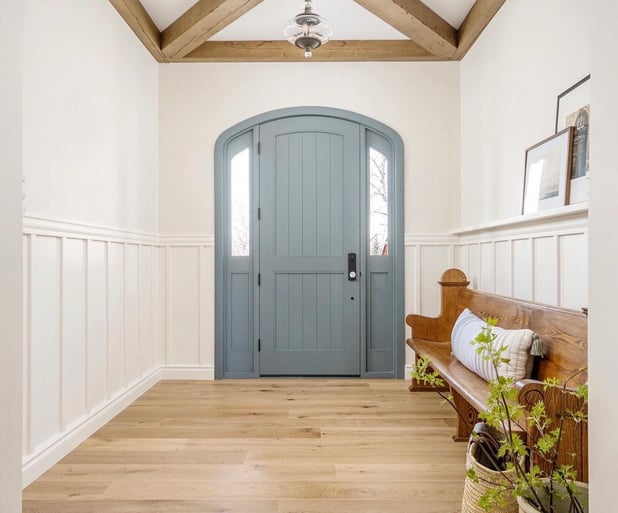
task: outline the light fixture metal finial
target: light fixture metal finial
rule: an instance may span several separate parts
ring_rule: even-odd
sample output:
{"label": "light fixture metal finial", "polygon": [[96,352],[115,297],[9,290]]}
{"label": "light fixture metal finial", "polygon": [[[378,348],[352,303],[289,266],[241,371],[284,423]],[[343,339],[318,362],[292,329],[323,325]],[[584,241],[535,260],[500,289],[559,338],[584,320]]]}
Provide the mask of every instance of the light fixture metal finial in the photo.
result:
{"label": "light fixture metal finial", "polygon": [[284,34],[289,42],[299,48],[305,50],[305,58],[311,58],[314,50],[327,43],[333,35],[333,27],[327,20],[312,10],[312,0],[306,0],[303,2],[304,10],[289,21],[284,28]]}

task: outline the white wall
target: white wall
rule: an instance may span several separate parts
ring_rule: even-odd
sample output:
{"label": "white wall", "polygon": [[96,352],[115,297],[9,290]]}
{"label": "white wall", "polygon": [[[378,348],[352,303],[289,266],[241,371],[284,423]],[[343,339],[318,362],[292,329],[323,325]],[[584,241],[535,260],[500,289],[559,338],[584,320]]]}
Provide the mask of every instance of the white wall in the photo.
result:
{"label": "white wall", "polygon": [[598,0],[593,3],[590,19],[592,30],[592,93],[591,186],[590,231],[590,321],[589,329],[590,345],[589,351],[590,401],[590,447],[591,511],[610,511],[615,509],[615,477],[618,473],[618,443],[615,433],[615,427],[618,423],[618,410],[615,399],[616,361],[618,357],[618,331],[616,322],[618,279],[615,269],[618,258],[618,231],[615,223],[618,218],[618,163],[616,156],[618,101],[616,94],[616,85],[618,81],[618,61],[616,57],[615,22],[618,18],[618,4],[612,0]]}
{"label": "white wall", "polygon": [[162,234],[212,234],[214,230],[214,142],[224,130],[252,116],[280,108],[305,105],[334,107],[354,111],[381,121],[399,132],[405,144],[406,233],[427,234],[444,233],[458,223],[459,118],[458,63],[256,63],[251,64],[174,64],[161,67],[160,114],[161,139],[160,154],[160,228]]}
{"label": "white wall", "polygon": [[589,3],[578,0],[518,0],[506,2],[461,63],[461,226],[468,226],[518,215],[521,211],[525,158],[525,149],[554,134],[556,101],[557,95],[590,72],[590,48],[587,28],[583,20],[587,19]]}
{"label": "white wall", "polygon": [[107,1],[53,0],[27,0],[26,5],[24,63],[24,165],[26,213],[140,232],[157,232],[158,88],[158,66],[112,6]]}
{"label": "white wall", "polygon": [[3,35],[4,44],[0,46],[0,61],[2,65],[2,78],[0,82],[0,166],[2,178],[0,189],[0,289],[0,325],[2,329],[0,367],[0,409],[1,413],[0,432],[0,512],[21,513],[21,423],[22,416],[21,393],[22,389],[21,296],[21,172],[22,162],[21,139],[21,75],[22,53],[23,9],[21,0],[10,0],[3,2],[0,20],[0,31]]}
{"label": "white wall", "polygon": [[468,272],[473,287],[490,292],[576,309],[588,304],[587,279],[588,254],[587,211],[579,206],[568,207],[559,217],[529,216],[527,222],[520,222],[526,149],[554,133],[557,95],[590,72],[590,44],[587,26],[581,22],[587,17],[587,5],[577,0],[520,0],[516,2],[506,2],[461,63],[461,229],[456,232],[462,237],[455,253],[455,263]]}
{"label": "white wall", "polygon": [[23,136],[25,191],[23,250],[24,282],[24,368],[23,460],[24,484],[28,483],[157,381],[160,358],[161,276],[163,254],[158,243],[158,65],[108,2],[85,2],[81,0],[30,0],[26,2],[23,80]]}
{"label": "white wall", "polygon": [[[195,371],[195,375],[211,376],[214,362],[214,244],[214,143],[224,130],[252,116],[279,108],[308,105],[340,108],[369,116],[395,129],[402,137],[405,147],[405,219],[406,245],[407,287],[408,312],[420,307],[429,312],[436,309],[434,287],[426,286],[423,293],[415,294],[423,276],[433,283],[450,260],[442,237],[459,222],[459,65],[455,63],[329,63],[259,64],[167,65],[161,68],[160,111],[160,229],[167,248],[166,288],[167,292],[166,364],[174,369]],[[421,247],[426,247],[422,255],[415,252]],[[420,272],[421,260],[425,269]]]}

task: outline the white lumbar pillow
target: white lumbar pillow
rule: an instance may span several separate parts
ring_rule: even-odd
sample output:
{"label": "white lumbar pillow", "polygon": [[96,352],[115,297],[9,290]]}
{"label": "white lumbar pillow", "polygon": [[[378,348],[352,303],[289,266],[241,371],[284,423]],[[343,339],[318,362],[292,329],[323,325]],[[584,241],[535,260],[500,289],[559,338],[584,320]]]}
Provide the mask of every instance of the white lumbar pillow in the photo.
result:
{"label": "white lumbar pillow", "polygon": [[[466,308],[460,315],[454,325],[451,338],[452,353],[454,357],[469,369],[486,380],[495,379],[496,373],[491,362],[485,359],[483,354],[477,354],[477,345],[471,343],[486,325],[486,322],[479,318]],[[507,347],[502,356],[510,362],[502,363],[499,368],[499,375],[519,380],[530,376],[533,360],[530,354],[530,349],[537,335],[529,329],[508,330],[495,326],[492,331],[496,336],[494,347]]]}

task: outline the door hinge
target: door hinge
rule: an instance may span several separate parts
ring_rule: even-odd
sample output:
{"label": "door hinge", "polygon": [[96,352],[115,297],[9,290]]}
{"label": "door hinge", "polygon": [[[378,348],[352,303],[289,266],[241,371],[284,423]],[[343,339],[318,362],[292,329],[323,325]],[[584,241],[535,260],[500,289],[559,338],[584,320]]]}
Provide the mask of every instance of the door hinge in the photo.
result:
{"label": "door hinge", "polygon": [[261,209],[262,208],[258,207],[257,212],[257,218],[259,222],[261,219]]}
{"label": "door hinge", "polygon": [[262,351],[261,350],[261,339],[258,339],[258,352]]}
{"label": "door hinge", "polygon": [[258,287],[261,286],[261,273],[258,273],[257,279],[258,285]]}
{"label": "door hinge", "polygon": [[257,152],[259,156],[261,153],[261,142],[258,142],[257,145]]}

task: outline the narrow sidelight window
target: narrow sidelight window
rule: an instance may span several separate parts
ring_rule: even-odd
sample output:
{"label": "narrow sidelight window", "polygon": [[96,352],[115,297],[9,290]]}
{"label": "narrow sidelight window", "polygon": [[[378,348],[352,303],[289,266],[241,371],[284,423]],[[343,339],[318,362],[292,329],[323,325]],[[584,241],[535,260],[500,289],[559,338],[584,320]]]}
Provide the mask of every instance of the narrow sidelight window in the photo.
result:
{"label": "narrow sidelight window", "polygon": [[388,200],[388,183],[389,163],[388,159],[384,154],[370,146],[369,151],[369,248],[371,256],[381,255],[384,256],[388,255],[388,235],[389,231]]}
{"label": "narrow sidelight window", "polygon": [[231,217],[231,256],[250,256],[250,151],[248,147],[233,156],[231,160],[230,171]]}

